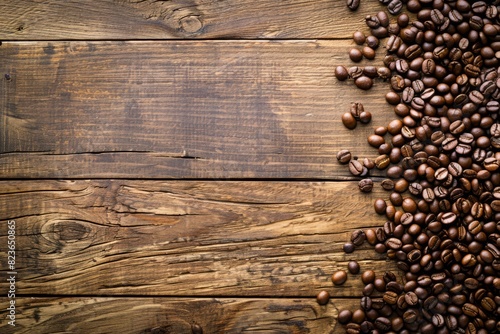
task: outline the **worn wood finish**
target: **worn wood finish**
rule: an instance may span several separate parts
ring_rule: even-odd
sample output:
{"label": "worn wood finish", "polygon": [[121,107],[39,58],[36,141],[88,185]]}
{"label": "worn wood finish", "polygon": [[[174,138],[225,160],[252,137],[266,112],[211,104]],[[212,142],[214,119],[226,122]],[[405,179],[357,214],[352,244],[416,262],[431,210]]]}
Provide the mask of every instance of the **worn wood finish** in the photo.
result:
{"label": "worn wood finish", "polygon": [[[341,325],[337,323],[336,319],[339,309],[356,306],[357,301],[352,299],[331,299],[329,304],[320,307],[314,299],[257,299],[219,298],[215,299],[193,298],[127,298],[18,298],[18,308],[23,311],[18,317],[15,330],[7,324],[5,319],[0,319],[0,331],[5,334],[15,333],[20,334],[36,333],[41,334],[64,333],[142,333],[161,333],[168,334],[191,333],[191,326],[196,325],[202,328],[204,333],[290,333],[294,334],[309,333],[324,333],[339,334],[344,332]],[[5,309],[8,305],[4,302],[0,302],[0,308]]]}
{"label": "worn wood finish", "polygon": [[263,0],[226,0],[222,1],[180,0],[171,1],[161,0],[50,0],[46,1],[32,0],[2,0],[0,7],[2,12],[0,23],[0,40],[66,40],[70,39],[85,40],[177,39],[216,38],[246,39],[305,38],[349,38],[354,30],[365,29],[364,19],[367,14],[374,14],[382,8],[378,1],[363,2],[357,13],[351,13],[347,8],[344,1],[329,0],[287,1]]}
{"label": "worn wood finish", "polygon": [[[388,83],[377,81],[373,89],[366,92],[355,88],[352,82],[338,82],[333,75],[334,65],[350,63],[345,59],[352,41],[173,41],[169,42],[73,42],[5,43],[0,48],[0,73],[9,73],[11,78],[1,82],[0,119],[3,129],[0,136],[0,175],[5,178],[298,178],[341,179],[349,176],[344,166],[340,166],[334,157],[339,148],[351,148],[356,155],[375,157],[377,152],[368,146],[365,139],[374,126],[387,124],[394,113],[383,97],[388,89]],[[340,120],[352,101],[362,102],[375,115],[372,124],[358,127],[355,135],[343,127]],[[380,59],[371,63],[380,65]]]}
{"label": "worn wood finish", "polygon": [[[41,181],[35,182],[7,181],[0,183],[0,204],[3,209],[1,220],[15,219],[16,223],[18,252],[18,292],[24,295],[36,294],[57,295],[134,295],[217,296],[295,296],[313,297],[322,289],[330,289],[338,296],[361,296],[362,282],[355,275],[343,286],[334,288],[329,276],[336,270],[346,269],[347,260],[358,259],[363,268],[376,268],[377,272],[396,269],[394,263],[386,262],[383,255],[376,254],[371,246],[366,245],[353,254],[344,254],[341,249],[343,243],[349,240],[350,230],[383,225],[384,219],[373,214],[372,199],[383,194],[381,189],[370,195],[358,193],[355,182],[336,182],[324,183],[294,182],[104,181]],[[6,225],[0,227],[0,243],[6,244]],[[7,287],[7,282],[0,282],[0,287]]]}

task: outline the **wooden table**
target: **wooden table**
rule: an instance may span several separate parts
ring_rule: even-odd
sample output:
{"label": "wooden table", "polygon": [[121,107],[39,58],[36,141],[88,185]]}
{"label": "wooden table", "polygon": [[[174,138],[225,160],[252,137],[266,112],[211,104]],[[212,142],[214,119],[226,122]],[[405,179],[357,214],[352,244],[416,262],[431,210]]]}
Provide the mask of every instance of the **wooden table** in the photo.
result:
{"label": "wooden table", "polygon": [[[358,259],[362,268],[397,272],[395,265],[366,244],[352,254],[344,254],[341,248],[354,229],[381,226],[385,219],[373,213],[372,200],[386,195],[377,182],[373,194],[359,193],[356,180],[335,159],[336,152],[345,147],[360,157],[375,157],[378,153],[367,145],[365,136],[394,117],[391,107],[383,100],[388,84],[377,80],[372,90],[360,91],[350,82],[337,82],[332,73],[337,64],[351,65],[346,52],[353,46],[352,31],[367,31],[363,18],[382,9],[377,1],[363,2],[358,12],[350,13],[343,1],[328,0],[286,1],[264,0],[141,0],[3,0],[0,5],[0,150],[0,250],[2,269],[0,282],[0,333],[191,333],[192,326],[200,326],[204,333],[342,333],[344,328],[335,321],[340,308],[358,306],[362,285],[358,275],[350,275],[344,286],[332,286],[331,273],[346,268],[347,260]],[[339,120],[353,102],[362,102],[374,117],[372,122],[349,132]],[[6,298],[10,287],[7,263],[8,221],[15,221],[15,298]],[[334,296],[326,306],[319,306],[314,296],[323,289]],[[6,309],[15,300],[15,327],[9,326]],[[381,47],[372,65],[380,66],[385,50]]]}

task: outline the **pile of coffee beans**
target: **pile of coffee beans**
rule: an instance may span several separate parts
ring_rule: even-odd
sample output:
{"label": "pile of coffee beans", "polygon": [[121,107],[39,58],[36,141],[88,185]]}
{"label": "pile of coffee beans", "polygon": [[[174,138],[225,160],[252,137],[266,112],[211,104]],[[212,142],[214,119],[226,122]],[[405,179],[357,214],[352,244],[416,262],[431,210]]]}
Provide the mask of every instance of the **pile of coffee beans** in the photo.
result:
{"label": "pile of coffee beans", "polygon": [[[379,0],[388,9],[365,18],[371,34],[355,32],[352,39],[362,49],[355,48],[348,53],[353,62],[373,58],[380,42],[385,40],[384,67],[337,66],[334,74],[339,81],[351,79],[359,89],[370,89],[377,78],[386,81],[391,89],[384,98],[394,108],[395,118],[385,127],[376,128],[367,142],[378,150],[379,155],[375,160],[355,158],[348,150],[341,150],[337,156],[339,163],[348,165],[351,174],[360,178],[359,189],[368,193],[374,186],[369,176],[372,169],[386,172],[386,178],[380,185],[390,193],[387,199],[379,198],[374,203],[374,210],[387,220],[380,228],[354,231],[342,250],[349,254],[366,241],[378,252],[397,262],[397,266],[405,275],[400,283],[392,272],[387,272],[379,277],[371,270],[363,270],[358,263],[350,262],[347,269],[351,274],[360,272],[364,287],[359,307],[354,310],[340,310],[338,319],[350,333],[500,333],[500,70],[498,66],[500,55],[500,1],[432,0]],[[362,121],[363,105],[353,102],[351,109],[342,116],[342,123],[352,130]],[[331,276],[334,284],[344,283],[348,273],[341,271]],[[360,6],[360,0],[347,0],[347,6],[354,11]],[[370,115],[364,121],[372,120]]]}

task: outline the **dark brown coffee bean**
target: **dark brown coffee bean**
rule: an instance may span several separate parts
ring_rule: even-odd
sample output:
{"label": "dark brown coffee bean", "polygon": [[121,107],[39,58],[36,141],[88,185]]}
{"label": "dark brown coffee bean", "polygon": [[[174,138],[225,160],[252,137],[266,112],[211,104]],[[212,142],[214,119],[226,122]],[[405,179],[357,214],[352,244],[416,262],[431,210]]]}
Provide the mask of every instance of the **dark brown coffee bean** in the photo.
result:
{"label": "dark brown coffee bean", "polygon": [[385,190],[390,191],[394,189],[395,184],[393,180],[388,179],[384,179],[381,183],[382,188]]}
{"label": "dark brown coffee bean", "polygon": [[340,81],[344,81],[348,78],[348,74],[347,70],[345,66],[337,66],[334,73],[336,78]]}
{"label": "dark brown coffee bean", "polygon": [[359,246],[363,244],[366,239],[366,236],[363,230],[359,229],[357,230],[355,230],[351,235],[351,241],[355,246]]}
{"label": "dark brown coffee bean", "polygon": [[346,253],[350,253],[354,252],[355,248],[354,244],[350,242],[343,244],[343,251]]}
{"label": "dark brown coffee bean", "polygon": [[353,39],[355,43],[359,45],[363,45],[365,43],[366,39],[366,38],[365,34],[359,31],[357,31],[353,33]]}
{"label": "dark brown coffee bean", "polygon": [[343,309],[338,313],[338,317],[337,320],[342,324],[346,324],[350,322],[352,318],[352,311],[347,309]]}
{"label": "dark brown coffee bean", "polygon": [[352,157],[352,156],[351,152],[348,150],[343,149],[345,150],[341,150],[338,152],[336,157],[339,163],[344,164],[348,164]]}
{"label": "dark brown coffee bean", "polygon": [[329,301],[330,297],[330,295],[328,291],[327,291],[324,290],[319,292],[316,298],[318,303],[318,304],[322,305],[326,305]]}
{"label": "dark brown coffee bean", "polygon": [[349,165],[349,170],[352,175],[357,176],[361,175],[363,172],[363,167],[362,163],[357,160],[350,160]]}
{"label": "dark brown coffee bean", "polygon": [[360,180],[358,184],[359,189],[361,192],[368,193],[372,191],[373,187],[373,181],[370,179],[362,179],[364,180]]}
{"label": "dark brown coffee bean", "polygon": [[363,90],[369,90],[373,85],[373,80],[370,78],[364,75],[361,76],[355,79],[355,82],[354,80],[356,87],[357,87]]}
{"label": "dark brown coffee bean", "polygon": [[394,305],[397,303],[398,295],[396,292],[390,291],[386,291],[383,295],[383,301],[390,305]]}
{"label": "dark brown coffee bean", "polygon": [[473,304],[469,303],[465,303],[462,307],[462,310],[465,315],[472,317],[474,317],[478,315],[478,307]]}
{"label": "dark brown coffee bean", "polygon": [[385,243],[388,248],[396,250],[400,249],[402,246],[402,241],[396,238],[389,238]]}
{"label": "dark brown coffee bean", "polygon": [[342,115],[342,122],[345,127],[352,130],[352,129],[356,128],[357,124],[357,122],[353,115],[349,112],[347,112]]}
{"label": "dark brown coffee bean", "polygon": [[363,56],[362,52],[359,49],[353,48],[349,51],[349,58],[354,62],[359,62],[362,60]]}
{"label": "dark brown coffee bean", "polygon": [[366,45],[371,48],[374,49],[378,48],[379,44],[379,39],[374,36],[370,35],[371,36],[367,36],[366,41]]}
{"label": "dark brown coffee bean", "polygon": [[347,70],[348,76],[349,77],[353,79],[355,79],[363,75],[364,73],[364,72],[362,68],[358,66],[352,66]]}
{"label": "dark brown coffee bean", "polygon": [[336,285],[340,285],[344,284],[347,279],[347,274],[345,271],[341,270],[336,272],[332,275],[332,282]]}
{"label": "dark brown coffee bean", "polygon": [[366,59],[372,60],[374,59],[376,55],[375,50],[368,46],[364,46],[361,51],[363,55]]}
{"label": "dark brown coffee bean", "polygon": [[375,159],[375,164],[377,168],[381,170],[386,168],[389,166],[390,162],[390,160],[388,156],[384,154],[379,156]]}
{"label": "dark brown coffee bean", "polygon": [[373,283],[373,282],[375,279],[375,272],[372,270],[367,270],[362,273],[361,278],[362,282],[365,284]]}
{"label": "dark brown coffee bean", "polygon": [[358,274],[360,271],[360,267],[357,261],[349,261],[348,265],[348,269],[351,274]]}
{"label": "dark brown coffee bean", "polygon": [[346,0],[347,7],[351,10],[353,11],[357,10],[360,4],[360,0]]}

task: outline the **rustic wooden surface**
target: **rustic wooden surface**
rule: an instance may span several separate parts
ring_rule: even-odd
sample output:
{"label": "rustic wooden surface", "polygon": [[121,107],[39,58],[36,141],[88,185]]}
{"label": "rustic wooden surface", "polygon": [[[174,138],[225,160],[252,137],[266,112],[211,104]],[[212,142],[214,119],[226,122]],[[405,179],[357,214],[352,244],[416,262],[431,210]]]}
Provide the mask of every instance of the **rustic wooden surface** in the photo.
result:
{"label": "rustic wooden surface", "polygon": [[[340,251],[353,229],[381,226],[385,220],[372,211],[373,199],[388,196],[377,183],[372,194],[359,193],[356,180],[334,159],[338,149],[347,148],[360,157],[377,155],[365,141],[374,126],[385,125],[392,117],[391,107],[383,100],[388,84],[379,80],[368,93],[355,88],[351,82],[338,83],[332,74],[335,64],[351,65],[346,53],[354,45],[350,38],[354,30],[365,30],[364,17],[382,9],[377,1],[363,2],[358,13],[349,13],[343,0],[260,1],[48,0],[3,0],[0,5],[0,215],[0,254],[2,266],[0,285],[0,332],[12,333],[191,333],[191,325],[199,324],[205,333],[343,333],[336,319],[339,308],[358,306],[361,286],[359,275],[351,275],[342,287],[333,286],[329,276],[355,258],[366,269],[399,271],[367,244],[351,255]],[[16,220],[16,277],[17,329],[7,324],[6,221]],[[373,113],[373,122],[350,131],[341,126],[340,117],[355,100]],[[314,297],[323,289],[334,295],[327,306],[319,306]],[[384,50],[382,46],[372,64],[380,65]]]}

